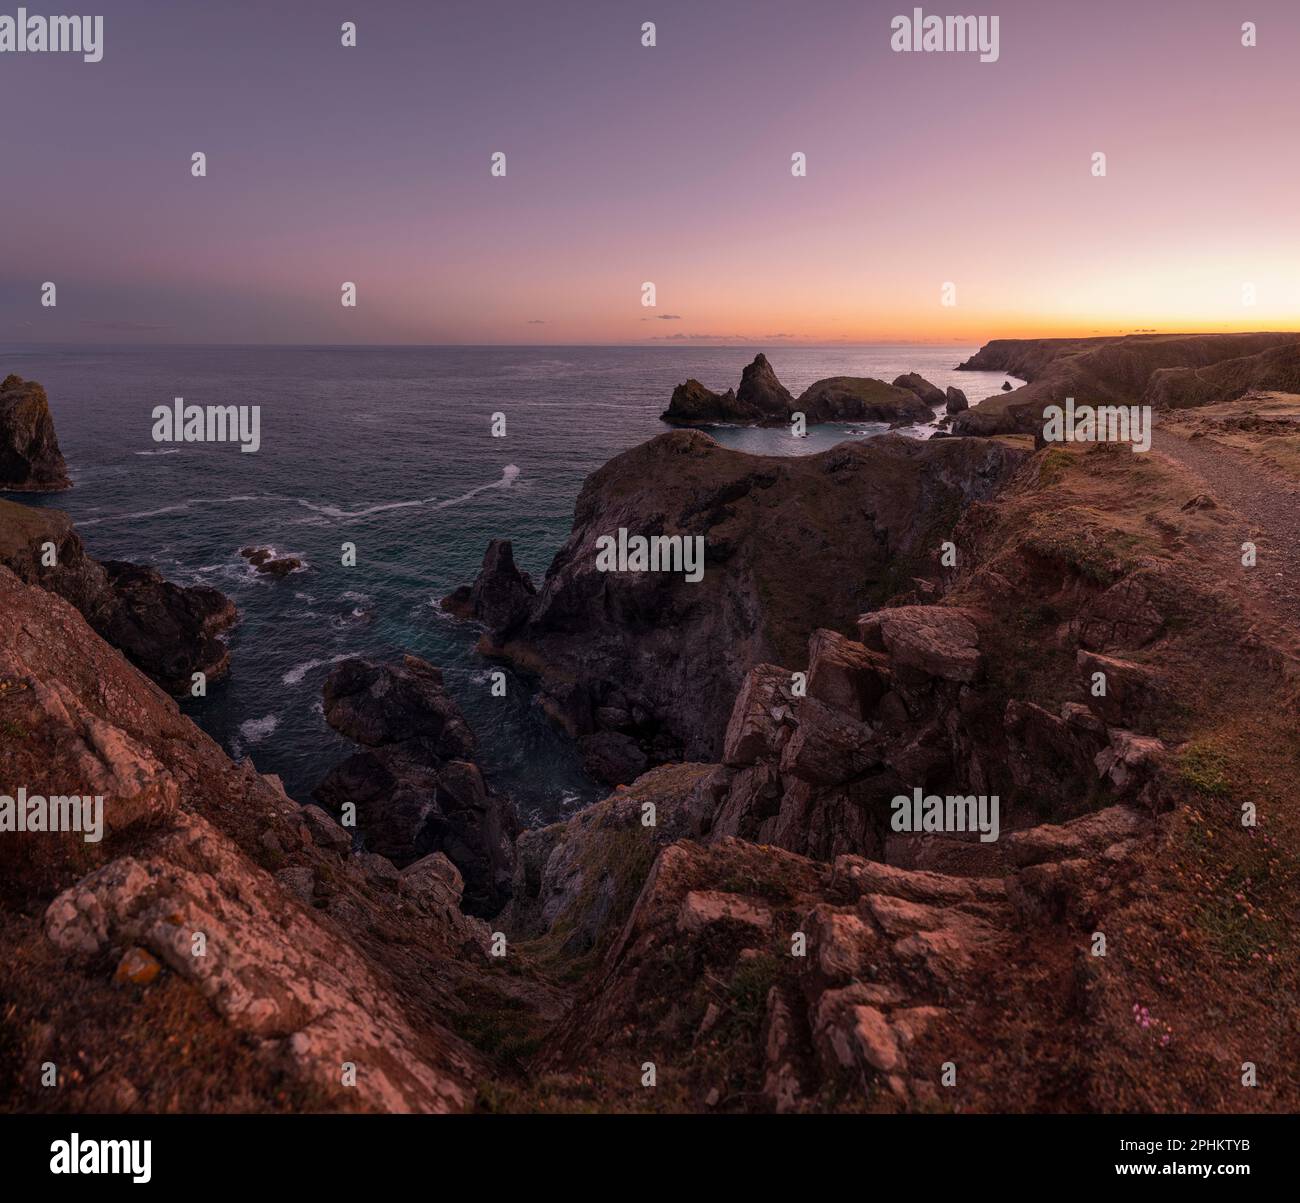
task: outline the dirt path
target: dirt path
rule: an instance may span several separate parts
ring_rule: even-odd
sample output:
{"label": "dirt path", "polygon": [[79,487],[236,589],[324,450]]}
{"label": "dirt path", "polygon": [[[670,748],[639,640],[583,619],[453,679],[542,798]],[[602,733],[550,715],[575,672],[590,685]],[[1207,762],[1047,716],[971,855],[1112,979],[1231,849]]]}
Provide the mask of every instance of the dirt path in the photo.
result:
{"label": "dirt path", "polygon": [[1257,564],[1249,576],[1257,592],[1285,623],[1300,633],[1300,489],[1271,474],[1246,454],[1205,441],[1191,441],[1158,427],[1153,432],[1152,449],[1176,461],[1205,482],[1206,492],[1241,515],[1244,521],[1233,554],[1240,560],[1241,544],[1249,539],[1257,545]]}

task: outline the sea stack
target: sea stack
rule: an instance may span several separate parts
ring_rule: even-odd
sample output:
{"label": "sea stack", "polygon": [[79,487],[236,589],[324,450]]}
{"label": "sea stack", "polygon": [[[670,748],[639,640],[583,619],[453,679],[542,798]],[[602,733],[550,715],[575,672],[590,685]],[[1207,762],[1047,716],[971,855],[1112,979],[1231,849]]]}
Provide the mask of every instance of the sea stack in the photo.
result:
{"label": "sea stack", "polygon": [[0,491],[41,492],[59,491],[71,487],[66,465],[57,440],[44,387],[11,374],[0,383]]}

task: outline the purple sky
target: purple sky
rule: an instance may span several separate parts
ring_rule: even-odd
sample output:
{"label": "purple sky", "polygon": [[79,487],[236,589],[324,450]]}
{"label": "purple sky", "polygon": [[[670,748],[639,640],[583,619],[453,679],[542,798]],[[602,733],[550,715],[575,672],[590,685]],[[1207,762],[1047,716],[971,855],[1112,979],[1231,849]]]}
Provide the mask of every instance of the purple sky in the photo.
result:
{"label": "purple sky", "polygon": [[[104,19],[104,61],[85,65],[77,55],[1,55],[0,342],[623,342],[741,338],[982,340],[1000,334],[1300,327],[1300,70],[1300,6],[1292,0],[1106,0],[933,5],[926,12],[998,13],[1001,56],[892,53],[890,18],[914,6],[865,0],[635,0],[230,3],[92,0]],[[343,20],[358,22],[358,48],[339,45]],[[339,305],[341,282],[357,282],[358,308]],[[208,154],[208,178],[190,177],[190,154]],[[507,178],[490,177],[491,152],[508,154]],[[1260,45],[1242,48],[1240,24],[1256,21]],[[641,22],[657,22],[658,46],[640,46]],[[808,155],[808,178],[790,176],[792,152]],[[1107,178],[1090,175],[1092,152],[1108,154]],[[57,308],[39,305],[45,280],[58,285]],[[658,307],[641,306],[641,282],[656,283]],[[35,13],[75,11],[62,1],[27,5]],[[940,306],[941,285],[956,283],[957,305]]]}

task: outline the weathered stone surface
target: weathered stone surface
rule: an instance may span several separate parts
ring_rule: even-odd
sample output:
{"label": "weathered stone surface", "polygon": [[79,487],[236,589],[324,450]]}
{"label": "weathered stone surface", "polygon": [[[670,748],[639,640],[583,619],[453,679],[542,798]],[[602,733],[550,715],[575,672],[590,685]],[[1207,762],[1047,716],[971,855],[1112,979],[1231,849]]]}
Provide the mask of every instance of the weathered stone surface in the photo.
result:
{"label": "weathered stone surface", "polygon": [[939,606],[905,606],[873,612],[860,617],[858,624],[861,640],[868,648],[875,647],[887,651],[895,664],[946,680],[964,682],[974,681],[980,668],[979,638],[977,629],[968,614],[958,609]]}
{"label": "weathered stone surface", "polygon": [[[227,1022],[257,1038],[280,1041],[288,1060],[327,1088],[338,1081],[342,1064],[349,1061],[358,1067],[356,1090],[365,1105],[390,1111],[452,1111],[471,1105],[475,1054],[447,1033],[440,1051],[419,1039],[374,974],[349,946],[333,939],[287,900],[270,878],[252,867],[232,844],[199,818],[187,815],[147,858],[122,857],[90,875],[52,901],[44,920],[45,935],[60,951],[86,958],[114,945],[139,946],[196,987]],[[195,936],[202,934],[204,955],[195,955]]]}

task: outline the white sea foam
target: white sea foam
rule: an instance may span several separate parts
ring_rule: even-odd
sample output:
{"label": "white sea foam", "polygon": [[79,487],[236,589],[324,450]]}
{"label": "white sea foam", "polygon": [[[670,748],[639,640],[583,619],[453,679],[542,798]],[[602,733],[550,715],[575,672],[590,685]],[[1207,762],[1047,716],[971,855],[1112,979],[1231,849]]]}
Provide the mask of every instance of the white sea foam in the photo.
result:
{"label": "white sea foam", "polygon": [[257,744],[269,737],[277,728],[279,720],[276,715],[267,715],[261,718],[247,720],[240,725],[239,732],[243,740],[248,744]]}
{"label": "white sea foam", "polygon": [[294,667],[284,674],[281,679],[283,684],[293,686],[301,684],[309,673],[317,668],[339,663],[355,657],[355,653],[348,653],[325,659],[314,659],[306,661]]}
{"label": "white sea foam", "polygon": [[489,489],[510,487],[520,475],[520,469],[514,465],[507,465],[503,470],[501,478],[476,487],[457,497],[446,499],[431,498],[382,503],[356,510],[347,510],[339,506],[314,503],[302,498],[295,499],[299,505],[315,513],[336,519],[355,519],[394,510],[427,506],[439,510],[460,504]]}
{"label": "white sea foam", "polygon": [[226,498],[196,498],[154,510],[112,515],[77,522],[79,527],[91,526],[109,522],[133,521],[187,511],[193,506],[249,502],[263,502],[280,499],[263,495],[240,495]]}

